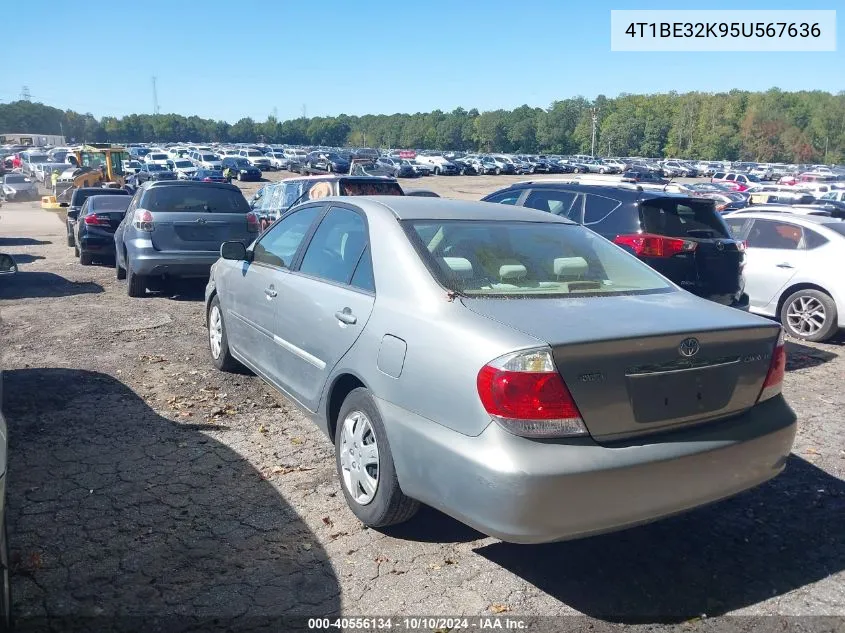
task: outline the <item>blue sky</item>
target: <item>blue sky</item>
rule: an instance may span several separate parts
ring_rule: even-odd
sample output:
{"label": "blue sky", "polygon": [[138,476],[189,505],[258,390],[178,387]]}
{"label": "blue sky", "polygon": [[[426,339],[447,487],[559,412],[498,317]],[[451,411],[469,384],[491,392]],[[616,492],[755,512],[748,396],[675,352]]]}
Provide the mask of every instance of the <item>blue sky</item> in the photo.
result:
{"label": "blue sky", "polygon": [[[841,39],[834,53],[623,53],[610,51],[610,9],[740,8],[745,9],[837,9],[837,33],[845,33],[845,6],[839,0],[797,2],[747,0],[741,6],[718,0],[687,7],[671,2],[619,0],[392,0],[319,0],[313,3],[289,0],[187,2],[180,0],[132,2],[89,0],[83,5],[53,0],[42,5],[49,18],[33,13],[33,3],[11,2],[3,8],[4,27],[2,40],[6,58],[0,72],[0,103],[18,99],[25,84],[35,101],[101,116],[153,112],[152,76],[156,75],[160,111],[235,121],[246,115],[262,121],[276,109],[279,119],[307,116],[451,110],[458,106],[483,110],[528,105],[546,107],[554,100],[581,95],[684,91],[763,90],[776,86],[784,90],[815,89],[836,92],[845,90],[845,56]],[[80,72],[72,71],[69,50],[74,50]],[[43,26],[46,45],[38,43],[39,23]]]}

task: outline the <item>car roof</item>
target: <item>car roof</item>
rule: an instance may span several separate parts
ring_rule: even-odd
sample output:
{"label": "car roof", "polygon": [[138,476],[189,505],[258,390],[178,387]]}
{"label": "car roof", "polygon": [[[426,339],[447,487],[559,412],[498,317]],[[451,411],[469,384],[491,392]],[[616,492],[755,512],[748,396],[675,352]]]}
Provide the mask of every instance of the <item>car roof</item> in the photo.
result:
{"label": "car roof", "polygon": [[776,212],[754,211],[754,212],[735,213],[727,214],[722,217],[729,218],[733,217],[745,219],[754,218],[762,219],[785,220],[814,225],[842,224],[845,220],[829,216],[800,214],[785,212]]}
{"label": "car roof", "polygon": [[[143,185],[148,189],[157,188],[166,186],[173,187],[212,187],[223,188],[231,190],[240,191],[240,189],[234,185],[226,183],[203,182],[188,180],[167,180],[163,181],[149,181]],[[220,171],[218,170],[203,170],[206,171]]]}
{"label": "car roof", "polygon": [[125,189],[119,188],[90,187],[83,187],[75,190],[74,193],[78,192],[87,193],[89,197],[97,194],[91,192],[99,192],[100,195],[130,195]]}
{"label": "car roof", "polygon": [[536,181],[527,181],[514,183],[506,188],[493,193],[498,193],[507,189],[539,188],[543,189],[572,188],[597,193],[623,193],[628,194],[630,198],[647,199],[670,197],[675,198],[689,198],[689,195],[668,191],[648,189],[638,189],[635,183],[620,183],[620,185],[604,185],[589,181],[580,182],[573,180],[538,180]]}
{"label": "car roof", "polygon": [[398,220],[477,220],[543,222],[567,224],[576,224],[570,220],[553,214],[524,207],[477,201],[415,196],[355,196],[354,198],[346,197],[330,197],[319,200],[334,201],[354,204],[366,211],[378,213],[387,208]]}

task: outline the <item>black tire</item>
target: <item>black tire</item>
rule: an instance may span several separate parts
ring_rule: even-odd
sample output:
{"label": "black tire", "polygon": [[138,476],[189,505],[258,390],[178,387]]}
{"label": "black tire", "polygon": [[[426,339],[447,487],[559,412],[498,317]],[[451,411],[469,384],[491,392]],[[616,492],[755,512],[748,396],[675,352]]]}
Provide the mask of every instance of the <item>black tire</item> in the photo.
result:
{"label": "black tire", "polygon": [[115,255],[115,272],[117,280],[122,280],[126,279],[126,270],[120,265],[117,253]]}
{"label": "black tire", "polygon": [[[336,465],[342,491],[351,510],[360,521],[369,527],[380,528],[404,522],[412,518],[419,508],[419,502],[404,495],[399,485],[384,425],[370,391],[365,388],[356,388],[349,393],[341,406],[335,432],[335,447]],[[361,411],[369,419],[378,448],[378,481],[376,491],[371,501],[364,506],[351,496],[344,481],[343,469],[341,463],[341,450],[344,421],[353,411]]]}
{"label": "black tire", "polygon": [[126,271],[127,277],[127,294],[131,297],[144,297],[146,293],[147,281],[146,276],[140,275],[136,273],[132,270],[131,260],[127,257],[126,263],[127,267]]}
{"label": "black tire", "polygon": [[332,173],[333,171],[333,165],[332,167],[331,163],[327,163],[326,170],[328,173]]}
{"label": "black tire", "polygon": [[[209,305],[209,311],[207,315],[207,328],[209,344],[209,351],[213,363],[218,370],[229,372],[243,371],[243,366],[232,355],[229,347],[226,329],[218,297],[214,296]],[[220,329],[221,335],[219,356],[215,358],[213,349],[211,343],[212,314],[215,310],[218,312],[220,320]]]}
{"label": "black tire", "polygon": [[[837,307],[832,297],[825,292],[813,289],[804,289],[791,294],[783,303],[779,316],[785,333],[794,338],[814,342],[826,341],[838,332],[837,314],[838,315]],[[794,325],[795,317],[790,318],[790,307],[793,303],[802,299],[814,300],[822,307],[824,320],[822,326],[812,333],[803,332]]]}
{"label": "black tire", "polygon": [[92,264],[93,260],[91,253],[83,251],[78,251],[78,255],[80,264],[84,266],[89,266]]}
{"label": "black tire", "polygon": [[14,624],[12,614],[12,602],[10,560],[8,548],[8,532],[7,525],[6,514],[4,511],[2,527],[0,525],[0,536],[2,536],[2,541],[0,541],[0,633],[11,632],[14,628]]}
{"label": "black tire", "polygon": [[243,179],[242,174],[240,173],[238,173],[236,177],[238,181],[242,181]]}
{"label": "black tire", "polygon": [[441,172],[440,168],[439,167],[435,167],[433,171],[433,173],[435,176],[439,176]]}
{"label": "black tire", "polygon": [[80,255],[80,251],[78,247],[75,243],[74,246],[74,256],[78,258]]}

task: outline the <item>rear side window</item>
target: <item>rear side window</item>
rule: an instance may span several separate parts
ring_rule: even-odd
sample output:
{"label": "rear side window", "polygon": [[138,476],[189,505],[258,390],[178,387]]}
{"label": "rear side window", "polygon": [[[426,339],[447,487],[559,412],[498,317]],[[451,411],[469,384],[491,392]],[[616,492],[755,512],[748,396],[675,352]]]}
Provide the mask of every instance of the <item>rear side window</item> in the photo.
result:
{"label": "rear side window", "polygon": [[241,192],[221,187],[197,185],[199,186],[176,186],[154,187],[148,189],[141,206],[151,211],[174,212],[242,213],[247,214],[250,210],[249,205]]}
{"label": "rear side window", "polygon": [[532,191],[525,201],[524,206],[547,212],[567,218],[579,223],[582,223],[582,208],[583,200],[577,192],[541,189]]}
{"label": "rear side window", "polygon": [[588,193],[585,194],[584,215],[583,223],[589,225],[601,222],[622,205],[621,201],[610,197]]}
{"label": "rear side window", "polygon": [[339,283],[349,283],[367,244],[367,235],[365,223],[361,215],[350,210],[342,208],[332,208],[321,222],[305,252],[299,269],[302,273]]}
{"label": "rear side window", "polygon": [[823,245],[828,242],[828,239],[822,235],[810,229],[804,228],[804,248],[810,250]]}
{"label": "rear side window", "polygon": [[729,237],[729,232],[722,217],[716,212],[712,201],[688,199],[679,200],[670,198],[661,199],[660,198],[641,201],[640,210],[644,232],[652,233],[672,237],[725,238]]}

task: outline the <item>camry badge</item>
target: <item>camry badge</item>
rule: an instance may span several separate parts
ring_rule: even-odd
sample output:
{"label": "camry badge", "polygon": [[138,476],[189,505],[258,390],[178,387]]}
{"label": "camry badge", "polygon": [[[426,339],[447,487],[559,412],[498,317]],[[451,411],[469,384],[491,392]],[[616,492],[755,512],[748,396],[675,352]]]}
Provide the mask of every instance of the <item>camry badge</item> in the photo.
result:
{"label": "camry badge", "polygon": [[698,352],[700,348],[699,342],[696,338],[687,338],[681,341],[678,348],[680,355],[689,358],[695,356]]}

